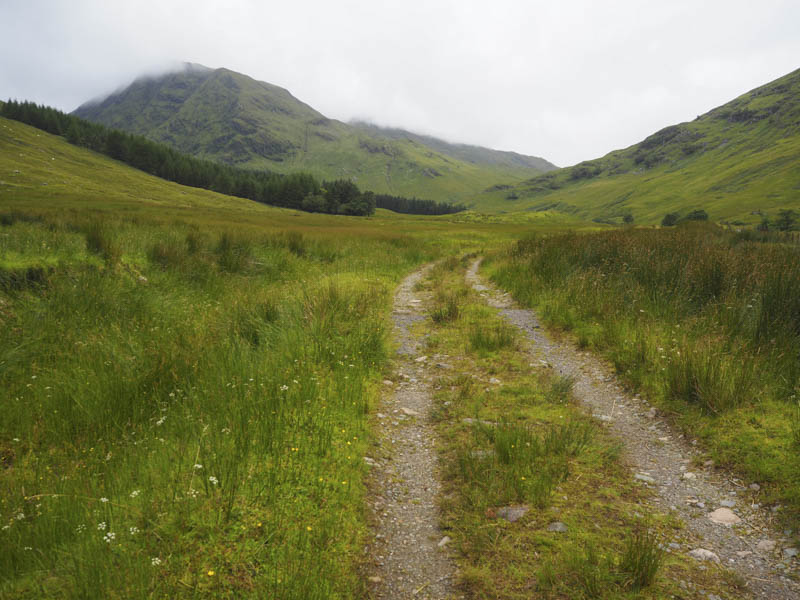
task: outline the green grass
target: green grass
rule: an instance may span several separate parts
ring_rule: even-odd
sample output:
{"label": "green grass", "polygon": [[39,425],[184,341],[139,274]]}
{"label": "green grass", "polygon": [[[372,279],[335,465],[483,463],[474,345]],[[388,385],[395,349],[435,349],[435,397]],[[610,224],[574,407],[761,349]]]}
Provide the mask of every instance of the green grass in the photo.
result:
{"label": "green grass", "polygon": [[0,596],[20,598],[219,597],[352,598],[365,593],[360,569],[366,532],[364,455],[371,438],[368,422],[389,348],[387,323],[392,289],[407,272],[428,259],[511,240],[524,226],[455,222],[441,218],[400,217],[384,211],[369,219],[304,214],[164,182],[20,124],[0,119],[0,376],[4,415],[0,427]]}
{"label": "green grass", "polygon": [[[458,374],[440,378],[436,414],[445,487],[441,503],[447,535],[452,537],[463,589],[470,597],[499,599],[664,598],[686,595],[678,585],[679,579],[725,598],[732,597],[723,572],[716,569],[700,570],[693,559],[662,549],[670,541],[682,541],[685,535],[679,522],[648,507],[648,490],[636,484],[620,458],[621,445],[586,416],[572,398],[572,381],[539,364],[535,355],[527,354],[527,344],[517,334],[515,343],[486,351],[470,343],[474,323],[481,322],[489,331],[505,326],[500,316],[463,283],[467,259],[460,266],[451,260],[432,270],[429,285],[436,293],[458,298],[459,318],[435,325],[427,352],[445,353]],[[502,507],[521,505],[530,510],[514,524],[499,517]],[[567,532],[549,531],[549,526],[556,521],[566,524]],[[644,512],[653,516],[646,524],[639,516]]]}
{"label": "green grass", "polygon": [[664,407],[688,433],[701,439],[716,462],[738,471],[746,480],[758,482],[763,488],[759,502],[782,502],[784,519],[796,524],[800,510],[800,464],[793,440],[794,414],[800,382],[797,351],[799,344],[800,266],[795,245],[752,242],[712,226],[688,226],[667,230],[630,230],[523,240],[494,260],[490,267],[494,279],[524,304],[537,307],[544,319],[554,326],[571,331],[582,345],[603,352],[627,379]]}

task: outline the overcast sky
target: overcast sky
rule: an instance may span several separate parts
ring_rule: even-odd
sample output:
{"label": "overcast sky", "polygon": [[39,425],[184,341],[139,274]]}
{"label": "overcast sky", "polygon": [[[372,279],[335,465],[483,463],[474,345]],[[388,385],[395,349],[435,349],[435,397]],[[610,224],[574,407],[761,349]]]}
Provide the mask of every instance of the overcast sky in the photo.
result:
{"label": "overcast sky", "polygon": [[30,99],[69,111],[91,98],[107,94],[142,73],[183,61],[228,68],[289,89],[294,95],[330,117],[346,120],[360,118],[462,142],[542,156],[563,167],[634,143],[668,124],[686,121],[749,90],[800,67],[800,2],[796,0],[382,0],[136,0],[0,0],[0,98]]}

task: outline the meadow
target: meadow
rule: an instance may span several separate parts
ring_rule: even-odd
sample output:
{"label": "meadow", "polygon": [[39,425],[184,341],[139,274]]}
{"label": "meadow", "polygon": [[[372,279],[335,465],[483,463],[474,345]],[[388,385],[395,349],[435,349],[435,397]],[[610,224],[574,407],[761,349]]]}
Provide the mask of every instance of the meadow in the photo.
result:
{"label": "meadow", "polygon": [[676,228],[619,230],[585,235],[561,235],[525,238],[492,258],[491,272],[494,280],[525,304],[536,307],[546,322],[571,334],[579,345],[602,353],[613,362],[620,374],[654,401],[693,438],[699,439],[716,465],[729,467],[746,481],[760,484],[762,502],[783,505],[779,513],[786,522],[797,524],[800,513],[800,393],[800,259],[797,245],[774,237],[730,232],[715,226],[687,224]]}
{"label": "meadow", "polygon": [[[529,598],[531,581],[553,597],[612,592],[627,597],[678,593],[674,578],[689,576],[686,560],[662,556],[655,547],[679,526],[666,517],[641,523],[635,509],[646,497],[628,479],[617,443],[592,427],[570,396],[571,381],[529,367],[520,338],[463,283],[464,255],[481,252],[495,281],[585,346],[606,354],[626,379],[656,401],[719,462],[762,486],[763,502],[783,504],[779,516],[796,523],[800,494],[798,368],[800,269],[796,247],[777,237],[735,234],[710,226],[682,226],[662,231],[630,228],[575,234],[588,224],[548,211],[486,216],[472,212],[436,217],[397,215],[381,209],[370,218],[300,213],[166,182],[22,124],[0,118],[0,387],[4,394],[0,430],[0,597],[33,598],[221,597],[342,598],[365,597],[367,456],[376,438],[369,420],[391,366],[390,309],[393,289],[404,276],[425,262],[441,261],[432,271],[431,350],[452,354],[462,373],[442,378],[438,410],[447,493],[442,503],[444,525],[455,530],[465,586],[488,597]],[[516,501],[535,506],[535,529],[484,518],[495,506]],[[573,533],[557,542],[540,529],[556,518],[568,523]],[[503,379],[505,386],[492,391],[463,373]],[[720,590],[720,574],[707,573],[700,580],[705,589]],[[636,562],[637,548],[649,552],[659,565]],[[501,424],[495,429],[480,427],[481,419]]]}
{"label": "meadow", "polygon": [[0,596],[17,598],[216,597],[351,598],[364,593],[360,567],[367,528],[364,507],[366,464],[362,461],[371,438],[368,417],[392,348],[387,333],[391,294],[399,279],[418,265],[443,255],[508,241],[522,229],[477,223],[459,225],[437,218],[399,217],[382,210],[372,219],[303,214],[161,181],[21,124],[0,119],[0,375],[4,412],[0,424]]}

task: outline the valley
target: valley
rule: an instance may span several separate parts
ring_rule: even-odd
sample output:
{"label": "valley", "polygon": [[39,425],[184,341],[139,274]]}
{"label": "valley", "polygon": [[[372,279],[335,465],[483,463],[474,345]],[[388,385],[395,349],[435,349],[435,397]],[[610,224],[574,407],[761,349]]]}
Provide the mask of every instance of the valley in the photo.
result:
{"label": "valley", "polygon": [[195,157],[251,169],[268,169],[282,183],[301,171],[320,180],[315,197],[334,188],[329,179],[356,182],[360,190],[468,205],[468,210],[434,216],[403,214],[380,208],[363,216],[294,210],[155,177],[121,162],[15,120],[0,119],[0,449],[0,597],[17,598],[470,598],[786,598],[800,595],[800,360],[800,266],[797,232],[799,70],[685,124],[667,127],[630,148],[562,170],[540,158],[451,143],[399,129],[329,120],[281,88],[226,70],[187,65],[179,72],[148,78],[75,112],[79,116],[156,140]]}

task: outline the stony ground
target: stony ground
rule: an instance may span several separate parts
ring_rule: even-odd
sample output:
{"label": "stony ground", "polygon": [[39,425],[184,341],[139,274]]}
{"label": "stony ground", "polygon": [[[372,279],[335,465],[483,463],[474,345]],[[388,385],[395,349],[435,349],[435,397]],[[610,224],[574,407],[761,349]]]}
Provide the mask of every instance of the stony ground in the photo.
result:
{"label": "stony ground", "polygon": [[777,531],[773,523],[774,511],[759,506],[758,482],[742,482],[727,473],[716,471],[711,463],[698,463],[693,442],[672,431],[670,427],[647,402],[625,390],[615,377],[611,368],[588,352],[581,352],[569,343],[553,340],[542,329],[533,311],[519,308],[508,295],[494,289],[478,275],[480,259],[474,261],[467,273],[467,283],[478,292],[512,324],[521,330],[532,344],[540,360],[560,373],[574,377],[574,394],[599,421],[624,443],[626,459],[631,468],[631,476],[644,485],[654,487],[654,510],[673,513],[685,523],[686,537],[672,544],[671,551],[685,552],[702,562],[709,561],[720,563],[746,580],[754,597],[776,599],[800,598],[800,586],[795,579],[798,574],[797,549],[789,546],[790,531]]}
{"label": "stony ground", "polygon": [[437,498],[440,491],[433,425],[429,418],[432,402],[431,379],[436,366],[433,357],[424,357],[424,337],[414,335],[412,329],[415,324],[426,320],[423,293],[415,292],[415,285],[426,275],[426,268],[414,273],[403,281],[395,296],[393,314],[395,340],[399,346],[395,367],[394,381],[385,381],[386,392],[378,415],[382,448],[375,456],[367,459],[373,467],[372,495],[372,510],[376,525],[375,541],[370,549],[373,574],[369,578],[371,597],[383,599],[446,599],[459,597],[455,591],[455,567],[447,553],[448,538],[440,531]]}

